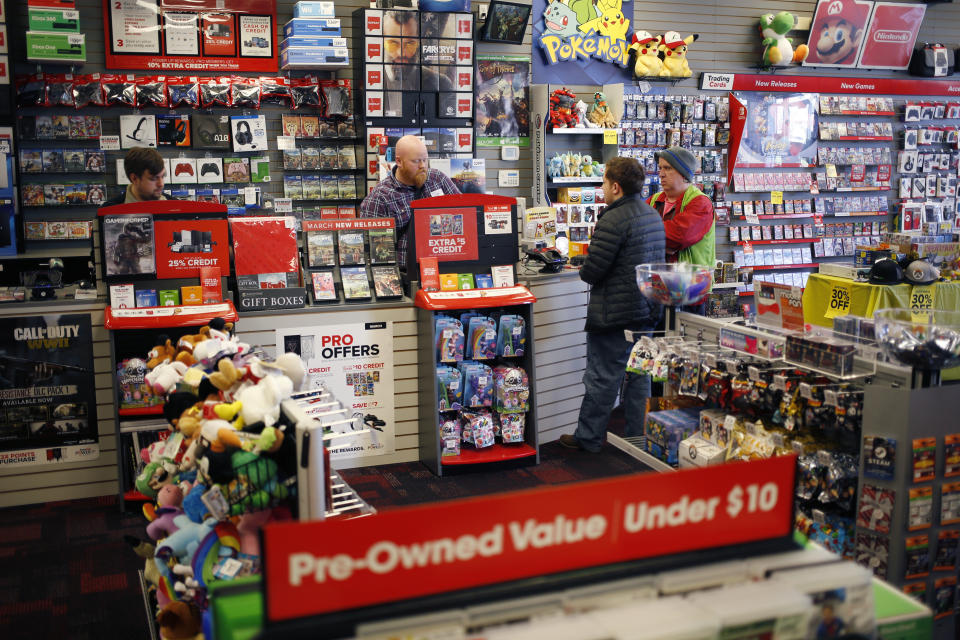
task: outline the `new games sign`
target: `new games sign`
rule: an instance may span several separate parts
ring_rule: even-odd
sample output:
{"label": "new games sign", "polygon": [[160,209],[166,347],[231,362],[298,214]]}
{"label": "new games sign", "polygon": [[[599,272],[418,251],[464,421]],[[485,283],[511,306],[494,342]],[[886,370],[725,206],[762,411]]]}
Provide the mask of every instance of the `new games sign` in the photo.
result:
{"label": "new games sign", "polygon": [[629,47],[633,10],[632,0],[568,0],[564,2],[560,0],[533,0],[533,34],[534,48],[540,51],[533,56],[533,84],[600,84],[623,81],[630,76],[625,70],[629,63]]}

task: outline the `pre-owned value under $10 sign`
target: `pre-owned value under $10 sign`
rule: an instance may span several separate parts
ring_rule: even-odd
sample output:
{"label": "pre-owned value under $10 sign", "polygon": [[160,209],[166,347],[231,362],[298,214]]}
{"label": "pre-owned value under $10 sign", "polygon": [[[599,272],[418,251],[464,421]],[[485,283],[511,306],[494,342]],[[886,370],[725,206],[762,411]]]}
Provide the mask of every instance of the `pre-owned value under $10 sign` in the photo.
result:
{"label": "pre-owned value under $10 sign", "polygon": [[371,518],[269,525],[264,529],[267,618],[273,622],[590,567],[789,536],[792,529],[792,501],[796,457],[792,455],[754,462],[735,463],[667,474],[649,474],[385,511]]}

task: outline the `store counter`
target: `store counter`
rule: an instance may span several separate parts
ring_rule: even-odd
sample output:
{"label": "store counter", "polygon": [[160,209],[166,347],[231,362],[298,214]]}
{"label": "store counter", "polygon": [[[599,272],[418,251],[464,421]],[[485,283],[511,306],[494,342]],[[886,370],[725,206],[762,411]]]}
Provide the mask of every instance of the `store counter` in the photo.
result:
{"label": "store counter", "polygon": [[941,310],[955,310],[960,308],[960,282],[938,283],[925,287],[916,286],[909,284],[887,285],[878,285],[819,274],[811,274],[803,295],[804,323],[828,327],[833,327],[833,317],[849,315],[871,318],[876,310],[886,308],[910,308],[912,303],[911,296],[923,289],[929,289],[933,297],[931,308]]}
{"label": "store counter", "polygon": [[518,282],[528,287],[537,299],[533,309],[535,345],[537,425],[540,443],[552,442],[565,433],[571,433],[575,430],[583,395],[582,379],[586,364],[586,336],[584,329],[586,317],[589,286],[580,279],[578,269],[565,269],[559,273],[545,274],[537,272],[540,265],[527,267],[521,262],[517,266]]}

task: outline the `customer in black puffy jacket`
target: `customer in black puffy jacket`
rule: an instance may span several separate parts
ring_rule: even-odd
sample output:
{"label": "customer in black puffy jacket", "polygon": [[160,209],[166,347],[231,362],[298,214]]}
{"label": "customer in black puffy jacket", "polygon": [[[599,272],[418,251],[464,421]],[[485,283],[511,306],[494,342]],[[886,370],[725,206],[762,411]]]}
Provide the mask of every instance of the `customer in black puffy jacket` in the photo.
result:
{"label": "customer in black puffy jacket", "polygon": [[640,196],[645,176],[642,166],[633,158],[616,157],[607,163],[603,183],[603,190],[607,207],[598,218],[586,259],[580,271],[581,279],[591,285],[585,330],[587,339],[587,361],[583,381],[585,389],[576,432],[560,436],[560,443],[566,447],[596,452],[601,448],[612,409],[625,375],[627,379],[623,392],[627,436],[643,435],[646,399],[650,396],[650,377],[626,372],[625,367],[633,344],[626,339],[623,330],[650,331],[657,325],[662,311],[660,305],[649,301],[640,294],[636,280],[635,267],[639,264],[665,261],[665,234],[662,219]]}

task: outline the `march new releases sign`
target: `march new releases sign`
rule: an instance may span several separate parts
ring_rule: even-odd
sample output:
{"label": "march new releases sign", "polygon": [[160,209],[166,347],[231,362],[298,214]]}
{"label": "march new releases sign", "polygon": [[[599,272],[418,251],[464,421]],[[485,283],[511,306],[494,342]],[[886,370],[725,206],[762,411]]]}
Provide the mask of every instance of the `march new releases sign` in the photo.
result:
{"label": "march new releases sign", "polygon": [[268,525],[264,530],[267,619],[273,622],[355,608],[614,563],[789,536],[791,531],[795,455],[747,463],[736,463],[668,474],[648,474],[384,511],[374,517],[351,520]]}
{"label": "march new releases sign", "polygon": [[478,259],[477,227],[477,207],[454,207],[450,208],[415,208],[415,222],[417,258],[435,257],[440,261],[474,261]]}

